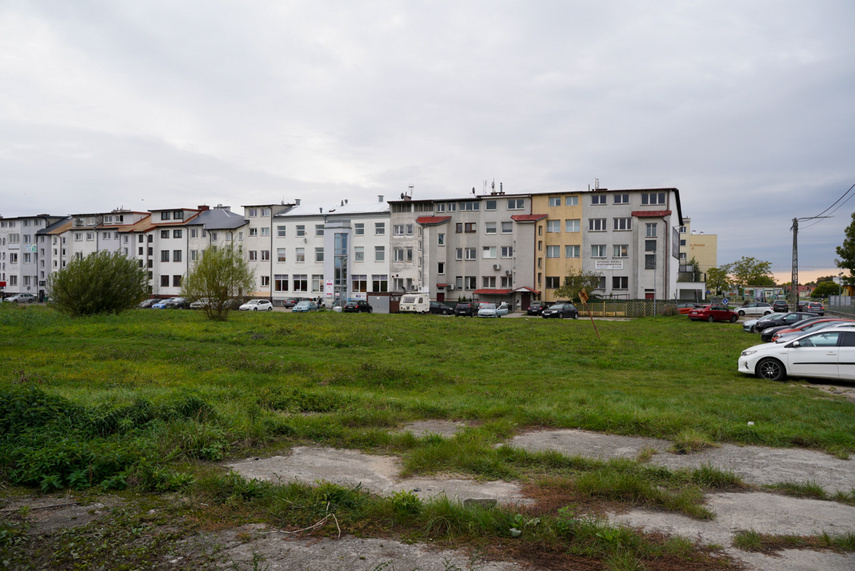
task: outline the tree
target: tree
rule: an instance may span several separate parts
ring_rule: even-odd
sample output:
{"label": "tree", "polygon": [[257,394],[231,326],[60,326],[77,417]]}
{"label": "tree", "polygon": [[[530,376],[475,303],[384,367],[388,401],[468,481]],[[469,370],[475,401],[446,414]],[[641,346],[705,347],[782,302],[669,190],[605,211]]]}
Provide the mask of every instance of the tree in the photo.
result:
{"label": "tree", "polygon": [[730,265],[726,264],[719,267],[712,267],[707,271],[706,282],[707,288],[715,294],[719,294],[724,290],[726,290],[731,284],[729,277],[730,269]]}
{"label": "tree", "polygon": [[811,293],[811,298],[823,298],[827,297],[831,295],[840,295],[840,286],[833,282],[827,282],[827,281],[818,284]]}
{"label": "tree", "polygon": [[204,310],[208,318],[214,320],[226,320],[233,299],[242,297],[255,288],[255,275],[243,258],[240,251],[232,246],[218,249],[211,247],[204,251],[201,258],[188,273],[182,282],[182,295],[195,300],[204,300]]}
{"label": "tree", "polygon": [[849,275],[845,277],[848,284],[855,282],[855,212],[852,213],[852,222],[845,230],[845,237],[842,246],[836,247],[836,253],[841,258],[834,261],[838,267],[849,271]]}
{"label": "tree", "polygon": [[48,291],[53,304],[59,311],[75,316],[91,315],[101,313],[117,313],[134,307],[147,296],[147,276],[136,260],[131,259],[118,252],[101,251],[82,258],[73,258],[64,269],[50,275],[48,282]]}
{"label": "tree", "polygon": [[597,273],[577,271],[570,269],[564,279],[564,283],[555,291],[555,295],[560,298],[574,301],[578,301],[579,297],[579,293],[583,288],[589,293],[599,287],[601,275]]}
{"label": "tree", "polygon": [[731,277],[734,284],[745,286],[774,286],[775,282],[771,273],[771,263],[767,261],[760,261],[755,258],[743,256],[739,261],[729,264]]}

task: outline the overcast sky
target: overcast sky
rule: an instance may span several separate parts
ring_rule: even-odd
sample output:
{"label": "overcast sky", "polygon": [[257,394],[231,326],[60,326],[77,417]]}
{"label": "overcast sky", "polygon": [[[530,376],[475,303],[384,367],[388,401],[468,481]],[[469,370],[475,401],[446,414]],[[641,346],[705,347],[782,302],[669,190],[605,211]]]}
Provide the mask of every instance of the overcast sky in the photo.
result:
{"label": "overcast sky", "polygon": [[[586,190],[596,177],[607,188],[677,187],[694,229],[718,236],[718,263],[751,256],[772,262],[774,272],[789,276],[792,253],[792,218],[819,215],[855,183],[855,3],[850,0],[620,1],[416,1],[42,0],[0,0],[0,215],[92,213],[120,207],[143,210],[223,203],[233,207],[302,199],[309,202],[374,201],[379,193],[393,199],[413,184],[416,198],[461,196],[493,179],[508,192]],[[833,262],[855,204],[839,202],[830,219],[800,223],[800,276],[838,274]]]}

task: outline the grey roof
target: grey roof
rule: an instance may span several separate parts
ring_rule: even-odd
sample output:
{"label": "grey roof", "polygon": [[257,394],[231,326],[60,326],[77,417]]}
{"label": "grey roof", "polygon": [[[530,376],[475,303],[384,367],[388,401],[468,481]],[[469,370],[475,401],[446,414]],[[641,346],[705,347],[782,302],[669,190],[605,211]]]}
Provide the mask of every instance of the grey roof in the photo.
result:
{"label": "grey roof", "polygon": [[275,218],[330,215],[335,216],[345,216],[365,214],[375,214],[389,212],[390,208],[388,202],[379,202],[361,203],[351,203],[327,205],[309,205],[303,204],[296,206],[285,212],[275,215]]}
{"label": "grey roof", "polygon": [[68,223],[73,218],[70,216],[60,218],[60,219],[50,224],[46,227],[37,231],[36,234],[47,234],[60,227]]}
{"label": "grey roof", "polygon": [[249,223],[243,216],[222,208],[211,208],[211,209],[200,212],[198,216],[187,222],[187,226],[194,225],[201,225],[207,230],[226,230],[239,228]]}

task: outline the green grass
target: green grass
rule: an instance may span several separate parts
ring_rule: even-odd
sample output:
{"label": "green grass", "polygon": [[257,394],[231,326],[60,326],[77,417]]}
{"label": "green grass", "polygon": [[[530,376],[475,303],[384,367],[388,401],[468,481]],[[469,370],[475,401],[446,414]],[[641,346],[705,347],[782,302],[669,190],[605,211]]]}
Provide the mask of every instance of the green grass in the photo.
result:
{"label": "green grass", "polygon": [[[704,491],[744,487],[736,476],[710,468],[674,472],[630,461],[601,462],[549,453],[530,453],[500,445],[521,429],[576,428],[675,440],[675,449],[688,453],[723,442],[816,448],[845,457],[855,451],[855,404],[808,389],[805,382],[772,383],[736,373],[737,354],[758,339],[729,324],[692,323],[680,316],[597,323],[600,339],[586,320],[505,319],[491,320],[404,315],[233,313],[227,322],[208,322],[200,312],[149,310],[73,319],[43,307],[14,307],[0,306],[0,486],[18,485],[47,491],[67,489],[132,490],[198,495],[278,525],[300,529],[328,516],[323,505],[341,505],[350,530],[393,530],[451,541],[473,541],[482,531],[500,543],[508,537],[503,510],[477,515],[433,503],[421,504],[406,496],[381,500],[330,488],[268,490],[265,484],[239,481],[211,484],[210,463],[305,443],[355,448],[401,456],[405,475],[446,472],[485,478],[515,479],[541,488],[543,512],[524,516],[545,522],[535,542],[542,549],[572,535],[572,555],[599,558],[607,568],[632,568],[649,556],[636,537],[583,517],[565,518],[556,509],[580,500],[651,506],[702,518],[710,517],[701,502]],[[403,434],[395,430],[416,419],[466,420],[469,428],[452,438]],[[262,506],[256,498],[268,494],[280,498]],[[326,494],[326,501],[303,498],[300,494]],[[2,531],[17,538],[16,527]],[[533,535],[531,524],[522,534]]]}

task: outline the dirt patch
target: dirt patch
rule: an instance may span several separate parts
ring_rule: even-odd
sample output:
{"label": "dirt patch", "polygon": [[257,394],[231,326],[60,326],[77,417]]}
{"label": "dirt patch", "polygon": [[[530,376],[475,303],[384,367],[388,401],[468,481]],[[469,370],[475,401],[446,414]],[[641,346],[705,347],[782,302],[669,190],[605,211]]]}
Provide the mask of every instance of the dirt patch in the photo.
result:
{"label": "dirt patch", "polygon": [[400,432],[409,432],[418,438],[433,434],[448,438],[453,437],[468,426],[466,423],[443,420],[422,420],[405,425]]}
{"label": "dirt patch", "polygon": [[35,497],[22,497],[2,500],[0,511],[0,520],[21,520],[25,519],[30,526],[30,532],[34,535],[48,535],[65,529],[83,526],[109,513],[111,508],[121,504],[121,499],[110,496],[104,497],[93,503],[81,502],[72,496],[68,495],[59,496],[52,495]]}

